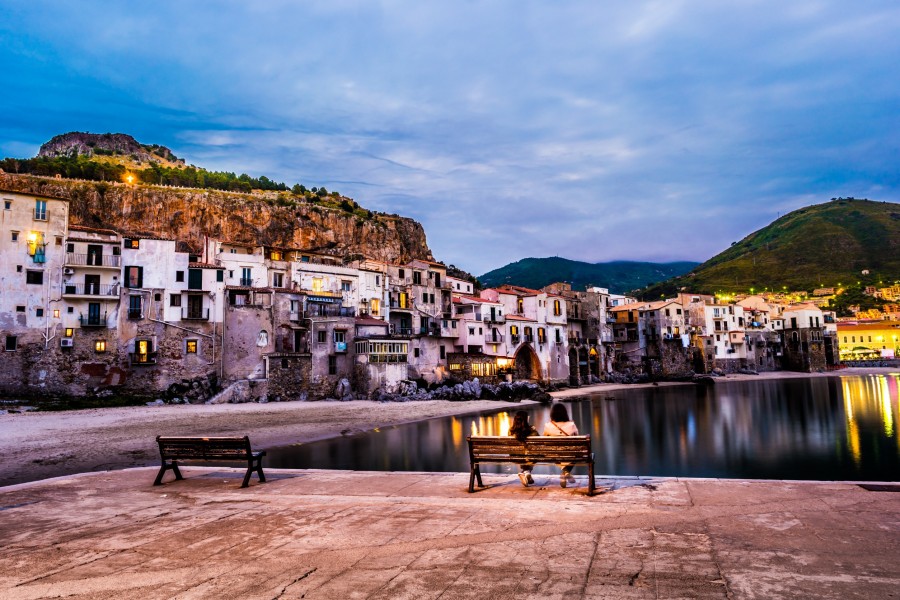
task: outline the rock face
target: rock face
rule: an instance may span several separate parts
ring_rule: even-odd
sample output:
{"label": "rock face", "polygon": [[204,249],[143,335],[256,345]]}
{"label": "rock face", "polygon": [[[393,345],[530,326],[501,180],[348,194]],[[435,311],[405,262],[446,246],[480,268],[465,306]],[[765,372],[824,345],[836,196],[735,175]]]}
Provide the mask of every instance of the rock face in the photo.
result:
{"label": "rock face", "polygon": [[82,132],[71,132],[55,136],[40,147],[38,157],[74,157],[80,155],[90,157],[96,154],[108,154],[130,156],[137,162],[145,163],[162,162],[180,162],[168,148],[159,145],[147,146],[140,144],[131,135],[116,133],[97,134]]}
{"label": "rock face", "polygon": [[377,260],[403,262],[416,258],[433,260],[422,225],[412,219],[391,215],[377,214],[368,219],[342,210],[320,206],[283,192],[244,193],[145,185],[128,186],[120,183],[79,181],[0,173],[0,188],[22,192],[70,199],[70,224],[116,229],[121,232],[166,237],[188,242],[197,249],[201,248],[205,236],[221,240],[295,248],[339,256],[361,254]]}

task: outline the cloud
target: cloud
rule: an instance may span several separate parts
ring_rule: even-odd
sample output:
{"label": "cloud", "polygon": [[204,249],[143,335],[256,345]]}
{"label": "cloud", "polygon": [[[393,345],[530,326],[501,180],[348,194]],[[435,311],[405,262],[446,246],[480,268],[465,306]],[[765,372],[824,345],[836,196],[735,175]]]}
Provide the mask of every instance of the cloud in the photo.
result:
{"label": "cloud", "polygon": [[437,257],[479,274],[525,256],[557,255],[591,261],[622,259],[703,260],[790,209],[841,194],[897,201],[899,180],[894,163],[900,142],[898,65],[900,12],[890,1],[853,4],[822,0],[781,3],[770,0],[606,3],[521,1],[437,3],[400,1],[332,2],[166,2],[118,6],[89,1],[72,5],[39,1],[11,6],[2,24],[0,128],[6,154],[28,151],[55,134],[73,129],[129,132],[145,142],[165,144],[194,164],[340,190],[372,209],[409,215],[422,221]]}

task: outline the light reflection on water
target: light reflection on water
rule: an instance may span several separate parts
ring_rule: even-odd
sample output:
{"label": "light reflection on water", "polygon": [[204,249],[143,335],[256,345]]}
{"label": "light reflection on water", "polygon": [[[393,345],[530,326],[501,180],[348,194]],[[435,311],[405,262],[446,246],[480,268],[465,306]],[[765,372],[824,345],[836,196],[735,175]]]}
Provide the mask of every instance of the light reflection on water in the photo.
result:
{"label": "light reflection on water", "polygon": [[[900,374],[771,380],[722,383],[711,386],[664,386],[595,394],[591,402],[565,403],[582,433],[591,433],[598,474],[793,479],[853,480],[900,480],[900,437],[898,433]],[[507,435],[514,409],[486,414],[465,415],[381,429],[366,434],[269,450],[267,464],[273,467],[427,471],[468,471],[467,435]],[[549,406],[526,406],[531,421],[540,431],[549,419]],[[485,471],[515,472],[514,465],[485,467]],[[537,471],[554,472],[554,466],[538,467]]]}

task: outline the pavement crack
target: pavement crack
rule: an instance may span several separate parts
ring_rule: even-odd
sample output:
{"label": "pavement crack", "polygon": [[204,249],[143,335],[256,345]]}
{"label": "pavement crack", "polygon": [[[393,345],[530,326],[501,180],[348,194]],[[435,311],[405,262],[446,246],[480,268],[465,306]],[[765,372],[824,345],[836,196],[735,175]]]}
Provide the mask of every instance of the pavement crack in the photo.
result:
{"label": "pavement crack", "polygon": [[597,532],[593,537],[593,548],[589,562],[586,571],[584,580],[581,591],[581,596],[584,597],[587,586],[589,582],[593,564],[599,549],[600,541],[603,532]]}
{"label": "pavement crack", "polygon": [[289,583],[285,585],[277,595],[273,597],[273,600],[277,600],[283,597],[289,587],[290,587],[309,576],[317,570],[317,568],[313,568],[302,575],[296,578]]}

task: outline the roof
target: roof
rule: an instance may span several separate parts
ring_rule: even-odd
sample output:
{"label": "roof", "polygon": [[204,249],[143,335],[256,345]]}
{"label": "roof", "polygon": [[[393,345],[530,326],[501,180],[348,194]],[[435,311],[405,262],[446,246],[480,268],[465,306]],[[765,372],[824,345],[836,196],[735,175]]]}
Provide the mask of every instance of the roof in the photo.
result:
{"label": "roof", "polygon": [[536,322],[536,319],[527,318],[519,315],[506,315],[505,319],[508,321],[513,321],[532,322]]}
{"label": "roof", "polygon": [[118,231],[110,229],[95,228],[79,225],[74,225],[70,224],[67,228],[71,231],[77,231],[93,233],[98,233],[112,235],[119,235]]}
{"label": "roof", "polygon": [[132,239],[145,240],[149,240],[166,241],[175,242],[178,241],[174,238],[163,237],[151,234],[143,234],[132,232],[122,232],[120,235],[124,238]]}
{"label": "roof", "polygon": [[837,323],[837,327],[838,331],[866,331],[879,330],[896,329],[900,330],[900,322],[896,321],[879,321],[877,322],[855,323]]}
{"label": "roof", "polygon": [[504,284],[494,289],[502,292],[513,293],[519,295],[527,295],[531,296],[546,293],[539,290],[532,289],[520,286],[517,286],[509,284]]}
{"label": "roof", "polygon": [[207,263],[193,262],[189,262],[188,265],[189,268],[212,269],[221,270],[225,268],[218,265]]}
{"label": "roof", "polygon": [[640,302],[631,303],[612,307],[608,309],[608,312],[619,312],[642,309],[647,304]]}
{"label": "roof", "polygon": [[268,293],[272,293],[274,290],[270,288],[266,287],[240,286],[232,285],[226,285],[225,288],[228,291],[252,291]]}
{"label": "roof", "polygon": [[66,198],[57,196],[20,190],[16,190],[5,188],[0,188],[0,193],[7,193],[25,195],[41,198],[44,198],[69,202],[71,198]]}
{"label": "roof", "polygon": [[356,325],[367,325],[388,327],[389,325],[386,321],[372,317],[367,317],[357,316],[355,320]]}

